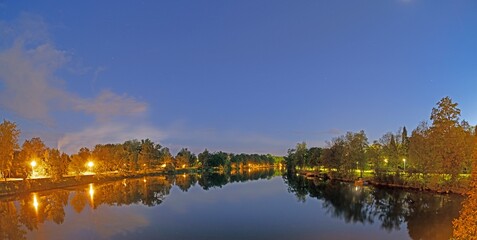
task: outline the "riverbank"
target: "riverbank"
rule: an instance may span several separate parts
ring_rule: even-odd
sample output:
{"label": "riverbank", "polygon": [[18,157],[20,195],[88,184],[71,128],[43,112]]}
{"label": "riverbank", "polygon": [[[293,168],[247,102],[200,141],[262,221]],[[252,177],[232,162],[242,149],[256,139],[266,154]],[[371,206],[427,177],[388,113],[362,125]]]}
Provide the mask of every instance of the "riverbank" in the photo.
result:
{"label": "riverbank", "polygon": [[[32,192],[36,192],[57,189],[76,186],[89,184],[92,183],[103,183],[120,180],[127,178],[139,178],[149,176],[158,176],[170,174],[170,172],[162,171],[153,172],[132,174],[103,174],[93,175],[71,176],[65,177],[58,181],[54,181],[50,178],[32,179],[28,179],[17,181],[0,181],[0,197],[8,197],[10,196],[27,194]],[[185,169],[175,171],[175,174],[181,174],[186,172],[190,172],[193,170]]]}
{"label": "riverbank", "polygon": [[[452,194],[467,195],[471,189],[470,186],[470,179],[462,180],[457,183],[453,185],[443,183],[433,182],[429,184],[425,184],[410,177],[402,178],[404,177],[397,177],[397,179],[395,175],[388,175],[386,179],[390,178],[390,181],[379,181],[379,178],[375,177],[365,177],[361,178],[362,180],[359,184],[371,185],[376,187],[385,188],[394,188],[427,192],[431,192],[441,194]],[[337,177],[333,177],[332,174],[324,173],[319,173],[328,176],[331,181],[352,182],[357,182],[358,176],[353,178]],[[299,174],[304,176],[308,176],[312,175],[315,176],[320,175],[315,172],[311,171],[300,171]]]}

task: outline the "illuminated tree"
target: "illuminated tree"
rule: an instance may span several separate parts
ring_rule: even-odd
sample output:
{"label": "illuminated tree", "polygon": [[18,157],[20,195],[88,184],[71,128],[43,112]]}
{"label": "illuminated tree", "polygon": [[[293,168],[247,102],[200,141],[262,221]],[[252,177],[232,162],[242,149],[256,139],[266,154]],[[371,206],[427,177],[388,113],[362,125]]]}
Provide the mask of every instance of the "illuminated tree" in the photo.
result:
{"label": "illuminated tree", "polygon": [[138,164],[140,168],[144,171],[146,171],[158,165],[159,157],[160,159],[160,150],[161,146],[159,144],[155,144],[155,143],[148,139],[144,139],[146,140],[141,140],[140,153],[139,151],[138,160]]}
{"label": "illuminated tree", "polygon": [[20,132],[17,128],[16,124],[5,120],[0,125],[0,173],[5,180],[7,176],[9,176],[12,170],[14,155],[15,150],[18,149],[18,139]]}
{"label": "illuminated tree", "polygon": [[70,172],[71,172],[77,175],[87,170],[87,164],[90,159],[91,161],[91,153],[89,149],[85,147],[82,147],[77,154],[73,154],[71,157],[71,162],[69,165]]}
{"label": "illuminated tree", "polygon": [[[26,177],[27,175],[31,175],[33,170],[35,170],[36,174],[41,175],[45,174],[44,170],[46,166],[44,160],[45,155],[46,147],[40,138],[32,138],[31,140],[27,140],[23,143],[22,148],[19,154],[19,160],[14,166],[16,171],[19,172],[19,176]],[[35,162],[35,169],[31,166],[32,162]]]}
{"label": "illuminated tree", "polygon": [[186,148],[182,148],[177,154],[175,158],[176,166],[182,167],[183,166],[192,166],[195,162],[195,156]]}
{"label": "illuminated tree", "polygon": [[71,160],[70,159],[68,155],[64,153],[60,153],[60,151],[56,149],[49,149],[46,151],[45,158],[46,167],[47,174],[51,177],[53,181],[57,181],[61,179],[67,172],[68,166]]}
{"label": "illuminated tree", "polygon": [[471,239],[477,239],[477,139],[475,139],[473,146],[473,154],[472,156],[473,168],[471,176],[471,189],[466,200],[464,201],[463,206],[460,212],[460,216],[456,219],[453,222],[454,229],[453,233],[453,237],[460,240],[460,239],[464,240]]}

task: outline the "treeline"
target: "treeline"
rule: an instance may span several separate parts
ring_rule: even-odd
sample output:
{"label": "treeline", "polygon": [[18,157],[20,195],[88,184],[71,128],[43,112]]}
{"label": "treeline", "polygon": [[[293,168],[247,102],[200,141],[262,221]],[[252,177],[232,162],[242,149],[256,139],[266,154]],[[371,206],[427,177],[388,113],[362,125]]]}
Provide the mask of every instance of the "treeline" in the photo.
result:
{"label": "treeline", "polygon": [[229,171],[233,169],[265,167],[272,166],[282,159],[271,155],[247,154],[237,154],[222,152],[210,152],[206,149],[197,156],[186,148],[182,148],[174,157],[169,149],[148,139],[140,140],[131,140],[117,144],[98,144],[91,150],[85,147],[80,149],[77,153],[69,155],[57,149],[47,147],[40,138],[34,138],[27,140],[20,146],[18,140],[20,133],[15,123],[4,120],[0,125],[0,175],[4,178],[27,178],[33,176],[51,177],[55,182],[65,175],[74,175],[79,176],[85,173],[114,173],[127,174],[146,173],[154,171],[173,171],[180,169],[196,168],[202,170],[219,169],[225,171]]}
{"label": "treeline", "polygon": [[321,169],[339,177],[355,177],[357,173],[364,173],[371,172],[375,177],[385,181],[397,181],[396,177],[403,181],[402,173],[406,173],[406,179],[422,185],[435,184],[456,184],[463,175],[467,178],[472,169],[472,162],[476,160],[477,154],[473,154],[476,150],[476,129],[466,121],[460,119],[461,111],[451,98],[445,97],[439,101],[432,110],[430,118],[431,123],[424,121],[408,136],[407,128],[398,129],[397,133],[386,133],[378,140],[369,143],[364,130],[356,133],[349,132],[342,136],[332,139],[325,148],[307,148],[306,143],[298,143],[294,149],[289,149],[285,160],[289,171],[307,168]]}

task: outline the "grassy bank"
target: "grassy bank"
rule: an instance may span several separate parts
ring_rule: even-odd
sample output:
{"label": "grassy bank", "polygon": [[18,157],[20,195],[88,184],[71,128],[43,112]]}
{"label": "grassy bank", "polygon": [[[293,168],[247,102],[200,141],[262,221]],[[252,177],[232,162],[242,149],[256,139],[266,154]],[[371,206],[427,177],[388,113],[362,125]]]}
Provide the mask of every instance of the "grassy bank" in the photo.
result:
{"label": "grassy bank", "polygon": [[[450,181],[449,176],[436,174],[432,175],[413,174],[395,173],[390,174],[363,174],[362,179],[367,183],[374,186],[381,187],[398,188],[439,193],[441,194],[450,193],[465,195],[471,190],[470,178],[467,176],[462,176],[455,181]],[[334,172],[326,172],[331,179],[335,181],[354,182],[362,176],[358,173],[351,176],[340,176]],[[299,173],[305,175],[308,173],[314,173],[314,171],[304,170]]]}

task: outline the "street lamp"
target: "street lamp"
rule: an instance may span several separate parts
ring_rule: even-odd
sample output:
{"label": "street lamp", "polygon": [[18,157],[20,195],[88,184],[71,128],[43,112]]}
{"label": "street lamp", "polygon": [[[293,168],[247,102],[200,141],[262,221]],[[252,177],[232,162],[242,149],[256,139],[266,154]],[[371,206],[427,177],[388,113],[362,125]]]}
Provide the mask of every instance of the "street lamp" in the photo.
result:
{"label": "street lamp", "polygon": [[35,160],[32,160],[30,164],[32,168],[32,178],[34,174],[34,168],[37,164]]}
{"label": "street lamp", "polygon": [[94,165],[94,162],[93,161],[89,161],[87,164],[89,172],[92,172],[92,169]]}
{"label": "street lamp", "polygon": [[388,162],[388,159],[386,157],[384,160],[385,164],[389,163]]}
{"label": "street lamp", "polygon": [[404,173],[406,170],[406,160],[407,159],[403,158],[404,166]]}

